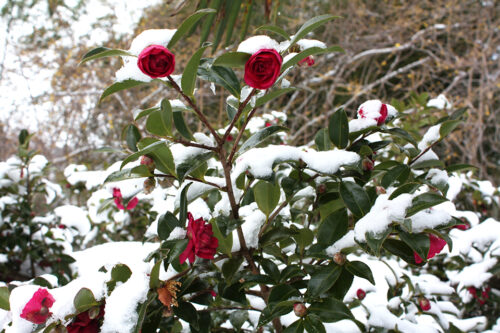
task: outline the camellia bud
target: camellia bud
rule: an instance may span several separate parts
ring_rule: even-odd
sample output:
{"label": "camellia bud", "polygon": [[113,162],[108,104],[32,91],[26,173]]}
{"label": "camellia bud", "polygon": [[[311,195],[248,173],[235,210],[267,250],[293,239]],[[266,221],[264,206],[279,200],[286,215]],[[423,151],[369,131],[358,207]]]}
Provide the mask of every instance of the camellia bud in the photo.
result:
{"label": "camellia bud", "polygon": [[339,265],[344,265],[346,261],[346,257],[345,254],[341,253],[342,252],[338,252],[334,254],[333,259],[334,262]]}
{"label": "camellia bud", "polygon": [[154,171],[155,167],[154,160],[150,157],[146,155],[144,155],[141,157],[140,164],[143,165],[147,166],[149,171],[152,172]]}
{"label": "camellia bud", "polygon": [[307,310],[306,306],[302,303],[298,302],[299,303],[295,303],[293,307],[294,311],[294,314],[299,317],[303,317],[306,315],[307,311]]}
{"label": "camellia bud", "polygon": [[156,185],[156,182],[154,177],[148,177],[144,182],[143,186],[143,190],[145,194],[150,194],[154,189]]}
{"label": "camellia bud", "polygon": [[362,289],[361,288],[357,290],[356,294],[359,300],[363,300],[365,298],[366,294],[366,292]]}
{"label": "camellia bud", "polygon": [[377,195],[384,194],[386,193],[386,189],[385,191],[384,187],[380,186],[376,186],[375,188]]}
{"label": "camellia bud", "polygon": [[374,166],[374,164],[372,160],[368,158],[364,158],[362,161],[362,169],[365,171],[369,171],[373,170]]}
{"label": "camellia bud", "polygon": [[426,298],[426,297],[422,296],[418,298],[419,306],[420,307],[422,311],[429,311],[431,307],[430,301]]}
{"label": "camellia bud", "polygon": [[325,184],[321,184],[317,186],[317,192],[320,194],[322,194],[326,192],[327,190],[327,188]]}

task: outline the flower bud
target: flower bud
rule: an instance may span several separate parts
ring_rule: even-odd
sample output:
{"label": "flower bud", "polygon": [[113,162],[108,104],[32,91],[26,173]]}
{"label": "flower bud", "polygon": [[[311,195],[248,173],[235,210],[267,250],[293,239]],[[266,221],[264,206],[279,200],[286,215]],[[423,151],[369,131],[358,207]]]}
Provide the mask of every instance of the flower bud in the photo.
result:
{"label": "flower bud", "polygon": [[377,195],[384,194],[386,193],[386,189],[385,191],[384,187],[380,186],[376,186],[375,191],[376,189],[376,193]]}
{"label": "flower bud", "polygon": [[159,178],[158,184],[163,188],[168,188],[172,186],[173,186],[173,180],[170,178],[165,177],[160,179]]}
{"label": "flower bud", "polygon": [[372,160],[368,158],[365,157],[362,161],[362,169],[365,171],[369,171],[373,170],[374,166],[374,164]]}
{"label": "flower bud", "polygon": [[155,165],[154,160],[150,157],[146,155],[144,155],[141,157],[140,164],[143,165],[147,166],[149,171],[152,172],[155,170]]}
{"label": "flower bud", "polygon": [[143,190],[145,194],[150,194],[154,189],[156,185],[156,182],[154,177],[148,177],[144,182],[143,186]]}
{"label": "flower bud", "polygon": [[431,306],[430,302],[426,297],[422,296],[418,298],[419,306],[420,307],[422,311],[426,311],[430,310]]}
{"label": "flower bud", "polygon": [[342,252],[338,252],[334,254],[333,259],[334,262],[339,265],[344,265],[346,261],[346,257],[345,254],[341,253]]}
{"label": "flower bud", "polygon": [[324,194],[327,190],[327,186],[324,184],[319,184],[317,187],[317,192],[320,194]]}
{"label": "flower bud", "polygon": [[366,292],[362,289],[360,289],[362,288],[358,289],[356,293],[357,297],[359,300],[363,300],[365,298],[366,294]]}
{"label": "flower bud", "polygon": [[303,317],[307,314],[307,310],[306,306],[302,303],[298,302],[299,303],[295,303],[293,307],[294,310],[294,314],[299,317]]}

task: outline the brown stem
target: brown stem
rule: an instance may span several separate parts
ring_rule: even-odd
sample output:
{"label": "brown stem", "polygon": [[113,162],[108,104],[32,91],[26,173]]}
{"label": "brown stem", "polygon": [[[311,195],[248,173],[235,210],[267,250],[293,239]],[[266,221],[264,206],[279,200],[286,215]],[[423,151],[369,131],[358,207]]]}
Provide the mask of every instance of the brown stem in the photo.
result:
{"label": "brown stem", "polygon": [[167,137],[167,139],[173,142],[183,144],[184,146],[188,146],[193,147],[204,149],[214,151],[216,150],[216,147],[209,146],[202,144],[185,140],[180,138],[178,139]]}
{"label": "brown stem", "polygon": [[[196,178],[189,176],[185,176],[184,179],[197,182],[203,183],[217,188],[220,190],[224,191],[226,190],[222,187],[212,182],[207,181]],[[176,179],[176,177],[172,175],[168,174],[152,174],[156,177],[160,177]]]}
{"label": "brown stem", "polygon": [[261,237],[264,232],[274,219],[279,213],[280,211],[288,205],[288,201],[284,201],[270,216],[267,220],[263,227],[261,229],[259,233],[259,238]]}
{"label": "brown stem", "polygon": [[[223,143],[224,142],[231,132],[231,131],[235,124],[238,120],[242,113],[244,109],[257,90],[254,88],[250,93],[246,99],[239,105],[237,112],[233,118],[222,139]],[[235,144],[236,146],[236,141]]]}
{"label": "brown stem", "polygon": [[416,157],[409,161],[408,165],[410,166],[411,165],[415,162],[422,156],[426,153],[433,147],[442,140],[437,140],[425,149],[418,155]]}
{"label": "brown stem", "polygon": [[169,74],[167,77],[169,81],[175,90],[177,90],[186,101],[193,109],[199,118],[207,127],[215,139],[218,144],[220,144],[224,142],[216,132],[212,126],[210,124],[207,119],[192,100],[191,99],[191,98],[184,94],[182,90],[172,78]]}
{"label": "brown stem", "polygon": [[236,138],[229,157],[228,162],[228,163],[232,164],[234,157],[235,154],[238,147],[238,144],[247,126],[249,121],[255,113],[256,109],[257,108],[253,108],[247,117],[238,134]]}
{"label": "brown stem", "polygon": [[183,271],[173,276],[166,281],[171,281],[176,280],[181,277],[185,275],[191,270],[192,266]]}

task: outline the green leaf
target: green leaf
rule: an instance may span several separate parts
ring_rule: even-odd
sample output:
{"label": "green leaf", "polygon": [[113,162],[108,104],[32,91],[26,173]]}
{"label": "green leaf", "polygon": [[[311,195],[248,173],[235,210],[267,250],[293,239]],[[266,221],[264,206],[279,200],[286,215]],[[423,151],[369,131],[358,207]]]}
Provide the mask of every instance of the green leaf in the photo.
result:
{"label": "green leaf", "polygon": [[225,46],[227,46],[230,44],[235,24],[239,14],[241,6],[241,1],[243,0],[234,0],[230,1],[231,6],[229,10],[228,9],[229,14],[228,15],[227,26],[229,27],[226,31]]}
{"label": "green leaf", "polygon": [[308,246],[312,243],[314,239],[314,235],[312,231],[307,228],[303,228],[298,230],[298,232],[294,237],[299,248],[300,249],[302,250]]}
{"label": "green leaf", "polygon": [[307,291],[312,297],[316,297],[327,291],[333,286],[339,277],[342,271],[342,267],[337,265],[329,265],[327,266],[323,266],[317,270],[314,274],[312,274],[308,284]]}
{"label": "green leaf", "polygon": [[86,311],[91,308],[99,305],[95,299],[93,292],[89,289],[87,288],[83,288],[78,291],[78,292],[75,297],[73,302],[76,309],[78,313],[80,313]]}
{"label": "green leaf", "polygon": [[180,301],[178,305],[179,306],[173,307],[172,308],[176,316],[192,325],[195,329],[199,329],[198,320],[198,314],[194,306],[190,303],[182,301]]}
{"label": "green leaf", "polygon": [[0,308],[7,311],[10,311],[10,304],[9,300],[10,294],[8,287],[4,286],[5,287],[0,287]]}
{"label": "green leaf", "polygon": [[346,209],[340,209],[327,216],[323,221],[319,227],[317,233],[317,239],[318,243],[327,246],[331,245],[341,238],[347,233],[348,227],[348,217]]}
{"label": "green leaf", "polygon": [[152,157],[155,163],[155,167],[162,172],[168,174],[175,175],[175,167],[172,154],[169,148],[164,141],[149,137],[145,137],[138,144],[139,151],[127,157],[122,163],[121,168],[126,164],[133,161],[137,160],[140,156],[145,155]]}
{"label": "green leaf", "polygon": [[134,125],[130,124],[125,127],[125,133],[126,141],[128,148],[134,152],[135,152],[139,149],[137,149],[137,144],[140,139],[141,139],[141,135],[138,128]]}
{"label": "green leaf", "polygon": [[383,133],[387,133],[393,135],[394,135],[402,139],[407,142],[411,143],[414,147],[417,147],[417,143],[413,137],[406,131],[400,128],[389,128],[391,129],[381,130]]}
{"label": "green leaf", "polygon": [[260,262],[265,273],[270,277],[276,282],[279,281],[280,276],[280,272],[277,266],[272,260],[266,259],[261,259]]}
{"label": "green leaf", "polygon": [[427,260],[427,256],[429,252],[430,243],[429,236],[424,233],[412,233],[412,234],[402,231],[398,234],[403,242],[404,242],[414,251],[425,261]]}
{"label": "green leaf", "polygon": [[301,269],[299,265],[290,265],[290,264],[284,268],[281,272],[280,276],[280,280],[281,282],[285,282],[290,279],[297,277],[303,277],[306,275],[305,274]]}
{"label": "green leaf", "polygon": [[446,198],[438,194],[427,192],[429,193],[424,193],[413,198],[412,205],[407,211],[406,217],[410,217],[420,211],[434,206],[444,202],[448,201]]}
{"label": "green leaf", "polygon": [[290,40],[290,36],[289,35],[285,30],[280,27],[273,25],[265,25],[258,27],[255,31],[255,32],[266,31],[272,32],[277,34],[287,40]]}
{"label": "green leaf", "polygon": [[241,257],[237,257],[239,258],[231,258],[225,262],[224,263],[221,270],[223,275],[226,282],[226,283],[231,284],[234,282],[233,279],[234,276],[243,262],[243,258]]}
{"label": "green leaf", "polygon": [[303,333],[304,331],[304,323],[302,319],[298,319],[300,320],[297,320],[290,325],[284,329],[283,333]]}
{"label": "green leaf", "polygon": [[268,300],[268,303],[276,303],[290,299],[292,297],[298,297],[300,296],[300,292],[295,288],[287,284],[281,284],[273,287],[270,292]]}
{"label": "green leaf", "polygon": [[185,138],[191,141],[195,140],[194,139],[194,138],[185,121],[183,115],[181,111],[177,111],[173,112],[173,118],[176,130]]}
{"label": "green leaf", "polygon": [[270,303],[261,313],[259,320],[259,327],[266,324],[276,317],[285,315],[293,310],[293,305],[296,301],[284,301],[277,303]]}
{"label": "green leaf", "polygon": [[152,289],[155,289],[159,287],[160,285],[159,275],[161,266],[163,260],[161,259],[157,261],[153,267],[150,273],[149,287]]}
{"label": "green leaf", "polygon": [[360,261],[349,261],[345,264],[345,268],[352,274],[365,279],[369,281],[372,285],[376,285],[371,271],[368,265]]}
{"label": "green leaf", "polygon": [[92,50],[85,54],[79,64],[80,65],[81,65],[86,62],[92,60],[105,57],[118,56],[129,56],[136,57],[136,56],[126,51],[118,49],[111,49],[104,47],[100,47]]}
{"label": "green leaf", "polygon": [[373,253],[377,256],[380,256],[380,251],[385,240],[388,236],[390,233],[392,229],[391,228],[387,228],[383,233],[375,235],[369,232],[366,232],[365,235],[366,242],[369,247]]}
{"label": "green leaf", "polygon": [[443,162],[440,160],[427,160],[421,161],[421,162],[417,160],[417,162],[412,165],[412,169],[418,169],[433,168],[437,168],[441,169],[444,168],[444,162]]}
{"label": "green leaf", "polygon": [[270,136],[278,132],[284,131],[288,131],[288,128],[281,126],[276,125],[272,125],[261,130],[254,134],[246,141],[241,146],[238,151],[238,154],[241,154],[250,149],[256,146]]}
{"label": "green leaf", "polygon": [[200,63],[200,60],[204,52],[209,45],[207,45],[197,50],[193,55],[187,64],[182,75],[181,83],[182,91],[188,96],[193,96],[196,80],[198,67]]}
{"label": "green leaf", "polygon": [[[201,44],[207,41],[210,32],[215,25],[216,27],[216,22],[214,25],[214,21],[218,15],[214,14],[209,14],[204,21],[201,28],[200,38],[200,42]],[[211,0],[209,3],[210,8],[215,9],[217,13],[221,10],[222,0]]]}
{"label": "green leaf", "polygon": [[130,277],[132,273],[130,269],[127,265],[123,264],[117,264],[112,268],[111,272],[111,276],[112,280],[123,283],[127,281]]}
{"label": "green leaf", "polygon": [[324,14],[326,15],[321,15],[313,18],[304,23],[291,40],[290,43],[289,47],[293,46],[295,43],[304,37],[310,32],[314,30],[320,26],[323,25],[329,21],[339,17],[340,16],[335,16],[328,14]]}
{"label": "green leaf", "polygon": [[339,148],[343,149],[347,147],[349,139],[349,128],[347,115],[343,108],[338,109],[331,117],[329,121],[329,127],[328,125],[329,132],[329,136],[332,143]]}
{"label": "green leaf", "polygon": [[113,84],[107,88],[105,90],[102,94],[99,100],[99,103],[101,103],[103,99],[116,92],[134,87],[141,85],[146,84],[146,82],[129,79],[129,80],[120,81]]}
{"label": "green leaf", "polygon": [[459,120],[449,120],[442,123],[439,130],[440,135],[440,139],[442,139],[448,135],[450,133],[463,121]]}
{"label": "green leaf", "polygon": [[295,65],[301,61],[309,56],[319,54],[335,52],[344,52],[344,50],[339,46],[332,46],[330,47],[325,48],[317,47],[313,47],[306,49],[303,51],[293,56],[282,65],[281,72],[283,73],[286,69]]}
{"label": "green leaf", "polygon": [[211,222],[214,235],[218,240],[218,246],[217,250],[229,256],[230,257],[231,255],[231,251],[233,242],[232,233],[230,233],[226,236],[223,235],[218,225],[216,220],[215,219],[211,221]]}
{"label": "green leaf", "polygon": [[327,151],[333,149],[333,145],[329,138],[328,129],[325,128],[318,131],[315,137],[315,143],[319,151]]}
{"label": "green leaf", "polygon": [[181,223],[179,221],[175,216],[175,215],[168,211],[165,214],[160,217],[158,221],[157,232],[160,239],[161,240],[166,240],[169,236],[172,231],[176,227],[182,227]]}
{"label": "green leaf", "polygon": [[208,14],[215,14],[216,10],[208,8],[204,9],[201,9],[190,16],[185,20],[183,22],[176,31],[169,42],[167,47],[170,49],[187,33],[188,33],[195,24],[203,17]]}
{"label": "green leaf", "polygon": [[413,182],[411,183],[407,183],[400,186],[390,195],[389,200],[392,200],[398,196],[404,193],[408,193],[412,194],[423,184]]}
{"label": "green leaf", "polygon": [[321,320],[318,316],[312,314],[307,316],[304,319],[304,327],[308,333],[326,333],[326,330]]}
{"label": "green leaf", "polygon": [[188,202],[187,197],[187,193],[189,188],[192,184],[192,182],[184,186],[184,187],[181,192],[180,200],[179,215],[179,221],[182,227],[185,227],[187,218],[187,206]]}
{"label": "green leaf", "polygon": [[315,302],[310,305],[308,312],[317,315],[321,321],[326,323],[339,321],[345,319],[353,319],[353,316],[351,312],[343,302],[333,298],[327,298],[319,302]]}
{"label": "green leaf", "polygon": [[400,183],[404,183],[408,177],[410,173],[410,169],[407,165],[403,164],[401,164],[392,168],[386,172],[381,181],[381,185],[385,188],[387,188],[391,185],[397,180]]}
{"label": "green leaf", "polygon": [[274,184],[266,181],[260,180],[253,188],[254,196],[257,204],[260,210],[268,217],[272,212],[277,205],[279,201],[280,197],[280,187],[278,183]]}
{"label": "green leaf", "polygon": [[251,56],[251,54],[243,52],[229,52],[223,54],[215,59],[213,63],[214,66],[233,67],[244,68],[245,65]]}
{"label": "green leaf", "polygon": [[202,59],[198,68],[198,76],[199,78],[207,81],[212,82],[223,87],[234,96],[239,99],[240,95],[240,86],[239,79],[231,68],[227,67],[219,66],[212,65],[212,59]]}
{"label": "green leaf", "polygon": [[145,165],[140,165],[133,168],[119,170],[112,173],[105,179],[104,183],[113,182],[130,179],[137,178],[152,177],[153,175]]}
{"label": "green leaf", "polygon": [[147,296],[147,300],[143,303],[140,305],[138,313],[137,325],[134,329],[133,333],[140,333],[145,319],[148,306],[157,298],[157,293],[155,292],[149,291]]}
{"label": "green leaf", "polygon": [[477,167],[472,165],[466,164],[454,164],[456,165],[451,165],[445,168],[446,171],[450,173],[465,170],[474,170],[478,169]]}
{"label": "green leaf", "polygon": [[154,111],[159,111],[160,109],[160,108],[156,106],[154,107],[142,110],[136,110],[134,113],[134,120],[136,121],[142,118],[147,116],[153,112]]}
{"label": "green leaf", "polygon": [[176,170],[178,179],[181,184],[185,177],[193,171],[197,169],[201,165],[213,157],[213,153],[209,151],[210,152],[204,152],[200,154],[190,156],[185,160],[177,166]]}
{"label": "green leaf", "polygon": [[393,239],[386,239],[384,243],[383,244],[383,248],[407,262],[413,264],[415,264],[413,251],[405,242],[399,240]]}
{"label": "green leaf", "polygon": [[189,240],[187,238],[185,239],[177,239],[164,241],[162,244],[162,249],[168,249],[168,254],[165,260],[166,262],[170,264],[174,262],[179,263],[179,259],[178,259],[181,253],[183,253],[187,246]]}
{"label": "green leaf", "polygon": [[340,194],[342,199],[349,210],[356,216],[361,217],[368,213],[370,211],[371,205],[369,197],[365,190],[360,186],[356,183],[347,181],[348,182],[341,182],[340,187]]}

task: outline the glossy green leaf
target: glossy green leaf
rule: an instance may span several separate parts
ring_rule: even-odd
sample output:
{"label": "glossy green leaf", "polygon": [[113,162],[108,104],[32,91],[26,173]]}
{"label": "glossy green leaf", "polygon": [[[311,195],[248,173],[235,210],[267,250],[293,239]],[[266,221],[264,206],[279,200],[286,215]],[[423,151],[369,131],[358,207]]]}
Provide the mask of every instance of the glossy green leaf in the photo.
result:
{"label": "glossy green leaf", "polygon": [[299,248],[299,249],[303,250],[304,249],[312,243],[314,239],[314,235],[312,231],[310,229],[306,228],[301,228],[303,229],[299,229],[297,234],[293,236],[295,237],[294,238]]}
{"label": "glossy green leaf", "polygon": [[100,47],[92,50],[85,54],[80,62],[79,66],[88,61],[105,57],[118,56],[130,56],[134,57],[136,56],[124,50],[116,49],[111,49],[104,47]]}
{"label": "glossy green leaf", "polygon": [[160,270],[163,260],[157,260],[150,273],[149,287],[152,289],[156,289],[156,288],[160,287],[160,281],[159,276]]}
{"label": "glossy green leaf", "polygon": [[141,139],[141,135],[138,129],[135,125],[131,124],[130,124],[125,127],[125,137],[127,145],[128,148],[134,152],[138,151],[137,144]]}
{"label": "glossy green leaf", "polygon": [[162,240],[166,240],[169,236],[172,231],[176,227],[181,227],[181,223],[179,221],[175,216],[175,215],[168,211],[166,213],[159,218],[158,222],[157,231],[158,237]]}
{"label": "glossy green leaf", "polygon": [[302,319],[298,319],[300,320],[297,320],[283,330],[283,333],[303,333],[304,331],[304,323]]}
{"label": "glossy green leaf", "polygon": [[243,263],[243,258],[241,257],[237,257],[239,258],[230,258],[229,260],[225,261],[223,265],[221,270],[225,280],[228,284],[232,284],[234,282],[233,279],[234,276],[239,269],[242,263]]}
{"label": "glossy green leaf", "polygon": [[260,210],[268,217],[272,212],[277,205],[279,201],[280,197],[280,188],[279,184],[273,184],[269,182],[261,180],[253,188],[254,196],[257,204]]}
{"label": "glossy green leaf", "polygon": [[118,281],[119,282],[123,283],[127,281],[129,281],[128,280],[132,274],[132,272],[128,266],[124,264],[117,264],[112,268],[111,273],[111,280],[108,284],[108,291],[110,288],[110,282],[113,286],[112,290]]}
{"label": "glossy green leaf", "polygon": [[96,300],[93,293],[90,289],[86,288],[81,288],[78,292],[74,298],[73,303],[78,313],[86,311],[92,307],[99,305]]}
{"label": "glossy green leaf", "polygon": [[212,82],[223,87],[234,96],[239,99],[240,95],[240,83],[239,79],[231,68],[227,67],[219,66],[212,65],[212,59],[203,59],[200,61],[200,65],[198,69],[198,76],[199,78],[207,81]]}
{"label": "glossy green leaf", "polygon": [[474,170],[478,169],[477,167],[472,165],[466,164],[454,164],[456,165],[451,165],[445,168],[446,171],[450,173],[465,170]]}
{"label": "glossy green leaf", "polygon": [[251,56],[251,54],[243,52],[229,52],[223,54],[215,59],[213,63],[214,66],[233,67],[243,68]]}
{"label": "glossy green leaf", "polygon": [[273,319],[279,316],[282,316],[292,311],[293,307],[294,301],[284,301],[277,303],[270,303],[261,313],[259,320],[259,327],[268,323]]}
{"label": "glossy green leaf", "polygon": [[353,319],[353,316],[351,312],[343,302],[333,298],[328,298],[321,301],[312,303],[309,308],[309,312],[315,314],[320,318],[322,322],[326,322],[326,323],[339,321],[345,319]]}
{"label": "glossy green leaf", "polygon": [[432,193],[428,192],[429,193],[424,193],[413,198],[412,205],[407,211],[406,217],[410,217],[420,211],[434,206],[444,202],[448,201],[446,198],[436,193]]}
{"label": "glossy green leaf", "polygon": [[241,154],[254,147],[266,139],[270,136],[276,133],[283,131],[288,131],[288,128],[287,128],[283,126],[273,125],[260,130],[260,131],[254,134],[246,141],[241,146],[238,151],[238,154]]}
{"label": "glossy green leaf", "polygon": [[313,18],[305,22],[302,26],[293,37],[290,42],[290,46],[288,47],[292,46],[298,41],[303,38],[310,32],[323,25],[329,21],[339,17],[340,16],[335,16],[328,14],[324,14],[326,15],[321,15]]}
{"label": "glossy green leaf", "polygon": [[337,52],[344,52],[344,50],[339,46],[333,46],[325,48],[317,47],[312,47],[304,50],[297,54],[293,56],[289,59],[282,65],[281,72],[283,72],[288,68],[294,66],[300,62],[302,60],[308,57],[313,55],[326,53]]}
{"label": "glossy green leaf", "polygon": [[104,183],[113,182],[130,179],[137,178],[152,177],[153,175],[145,165],[140,165],[133,168],[119,170],[111,173],[105,180]]}
{"label": "glossy green leaf", "polygon": [[229,27],[226,31],[225,46],[228,46],[231,42],[232,35],[234,30],[233,27],[235,26],[236,20],[238,17],[241,7],[241,1],[243,0],[232,0],[228,2],[232,5],[231,6],[228,10],[228,21],[227,26]]}
{"label": "glossy green leaf", "polygon": [[348,217],[346,209],[340,209],[327,216],[320,225],[317,232],[317,237],[318,243],[327,246],[331,245],[341,238],[347,233],[348,227]]}
{"label": "glossy green leaf", "polygon": [[429,252],[430,243],[429,236],[423,233],[412,233],[412,234],[401,231],[399,235],[402,241],[404,242],[414,251],[425,261]]}
{"label": "glossy green leaf", "polygon": [[285,30],[278,26],[272,25],[264,25],[259,27],[254,31],[256,32],[267,31],[272,32],[279,35],[285,39],[288,40],[290,40],[290,36],[289,35]]}
{"label": "glossy green leaf", "polygon": [[359,185],[353,182],[348,181],[340,183],[340,195],[346,206],[353,214],[359,217],[362,217],[370,211],[371,206],[369,197],[365,190]]}
{"label": "glossy green leaf", "polygon": [[4,286],[5,287],[0,287],[0,308],[7,311],[10,311],[10,304],[9,300],[10,294],[8,287]]}
{"label": "glossy green leaf", "polygon": [[200,63],[201,58],[208,45],[203,47],[196,51],[188,62],[186,66],[182,75],[181,84],[182,91],[188,96],[192,96],[194,91],[196,80],[198,67]]}
{"label": "glossy green leaf", "polygon": [[326,333],[326,329],[321,320],[319,317],[313,314],[310,314],[304,318],[304,327],[307,332],[312,333]]}
{"label": "glossy green leaf", "polygon": [[380,256],[380,251],[385,240],[388,236],[392,230],[389,226],[383,233],[374,235],[370,232],[366,232],[365,235],[366,242],[369,247],[369,248],[376,256]]}
{"label": "glossy green leaf", "polygon": [[213,156],[213,153],[209,151],[210,152],[206,152],[196,155],[190,156],[181,163],[176,167],[177,178],[181,184],[185,177],[193,171],[199,167]]}
{"label": "glossy green leaf", "polygon": [[102,94],[99,100],[99,104],[102,100],[110,95],[122,90],[128,89],[134,87],[141,85],[146,84],[146,82],[129,79],[129,80],[120,81],[113,84],[107,88],[105,90]]}
{"label": "glossy green leaf", "polygon": [[364,263],[360,261],[349,261],[345,264],[345,268],[352,274],[365,279],[369,281],[372,285],[375,285],[375,282],[370,267]]}
{"label": "glossy green leaf", "polygon": [[268,300],[268,303],[277,303],[283,301],[285,301],[292,297],[298,297],[300,296],[300,292],[295,288],[287,284],[282,284],[275,286],[271,289]]}
{"label": "glossy green leaf", "polygon": [[462,121],[460,120],[449,120],[442,123],[439,130],[440,135],[440,139],[441,139],[445,137],[455,129],[458,125],[462,123]]}
{"label": "glossy green leaf", "polygon": [[349,128],[347,115],[343,108],[341,108],[334,113],[330,118],[328,127],[330,140],[336,146],[341,149],[343,149],[347,147],[349,139]]}
{"label": "glossy green leaf", "polygon": [[316,297],[324,293],[333,286],[339,277],[342,271],[342,267],[337,265],[329,265],[327,266],[323,266],[317,270],[314,274],[312,274],[308,284],[307,291],[312,297]]}
{"label": "glossy green leaf", "polygon": [[329,137],[328,129],[325,128],[318,131],[315,137],[315,143],[319,151],[327,151],[333,149],[333,145]]}
{"label": "glossy green leaf", "polygon": [[229,256],[230,256],[233,242],[232,233],[229,233],[227,236],[223,235],[218,225],[216,220],[215,219],[211,221],[211,222],[214,235],[218,240],[218,246],[217,250]]}
{"label": "glossy green leaf", "polygon": [[134,120],[136,121],[142,118],[147,116],[153,112],[153,111],[157,111],[161,109],[160,108],[156,106],[154,107],[142,110],[138,110],[134,111]]}
{"label": "glossy green leaf", "polygon": [[181,192],[180,200],[179,213],[179,222],[183,228],[186,224],[187,216],[187,207],[188,203],[187,194],[189,188],[192,184],[192,182],[184,186]]}
{"label": "glossy green leaf", "polygon": [[393,184],[396,180],[400,183],[404,183],[408,177],[410,173],[410,169],[407,165],[403,164],[401,164],[394,167],[387,171],[385,175],[383,176],[380,184],[385,188],[387,188]]}
{"label": "glossy green leaf", "polygon": [[[204,42],[208,40],[208,37],[211,31],[217,24],[218,23],[213,21],[219,16],[214,13],[205,18],[204,22],[202,23],[200,35],[200,45],[204,43]],[[215,10],[216,12],[220,12],[223,1],[221,0],[210,0],[209,4],[210,8]]]}
{"label": "glossy green leaf", "polygon": [[172,308],[176,316],[192,325],[195,329],[199,328],[198,318],[198,314],[195,307],[190,303],[184,301],[180,301],[177,307],[172,307]]}
{"label": "glossy green leaf", "polygon": [[413,182],[409,183],[407,183],[400,186],[390,195],[389,200],[392,200],[398,196],[402,194],[407,193],[413,194],[422,184]]}
{"label": "glossy green leaf", "polygon": [[399,240],[393,239],[386,239],[384,243],[383,244],[383,248],[393,254],[399,257],[405,261],[412,264],[415,264],[413,250],[404,242]]}
{"label": "glossy green leaf", "polygon": [[188,33],[195,24],[202,18],[208,14],[212,14],[213,17],[216,12],[216,10],[208,8],[204,9],[201,9],[190,16],[185,20],[183,22],[178,28],[172,37],[167,46],[170,50],[184,35]]}
{"label": "glossy green leaf", "polygon": [[390,134],[398,137],[402,139],[407,142],[411,143],[414,147],[417,147],[417,143],[413,137],[406,131],[400,128],[389,128],[391,129],[382,130],[382,132]]}
{"label": "glossy green leaf", "polygon": [[[268,259],[262,259],[259,261],[265,273],[270,277],[276,282],[279,281],[280,276],[280,272],[277,266],[272,260]],[[281,299],[279,300],[274,300],[277,301],[281,301]]]}
{"label": "glossy green leaf", "polygon": [[173,113],[173,118],[176,130],[185,138],[193,142],[194,138],[186,123],[184,119],[183,114],[181,111],[176,111],[174,112]]}

